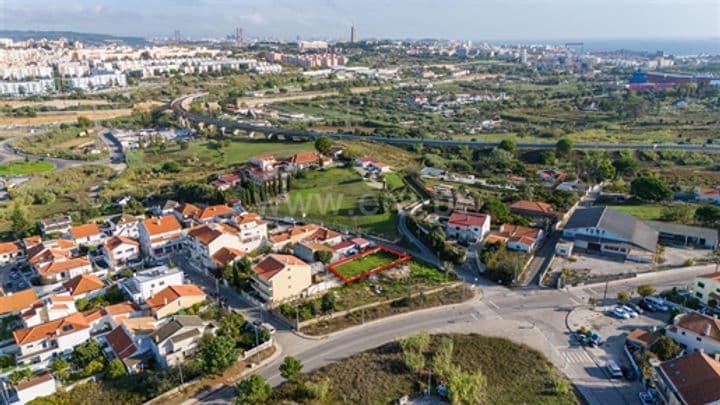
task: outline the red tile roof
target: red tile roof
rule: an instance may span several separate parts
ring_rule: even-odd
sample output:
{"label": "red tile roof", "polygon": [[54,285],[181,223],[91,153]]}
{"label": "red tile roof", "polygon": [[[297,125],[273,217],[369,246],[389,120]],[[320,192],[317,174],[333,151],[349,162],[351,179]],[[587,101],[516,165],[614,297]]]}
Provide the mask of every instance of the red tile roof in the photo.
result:
{"label": "red tile roof", "polygon": [[697,405],[717,402],[720,398],[720,362],[701,352],[696,352],[676,359],[664,362],[660,366],[661,369],[671,382],[687,404],[692,405]]}
{"label": "red tile roof", "polygon": [[17,330],[12,333],[18,345],[23,345],[43,339],[51,339],[56,337],[70,334],[85,329],[89,326],[87,321],[82,313],[76,313],[66,317],[31,327]]}
{"label": "red tile roof", "polygon": [[197,286],[193,284],[188,284],[184,285],[175,285],[169,286],[160,291],[150,298],[145,301],[151,309],[156,310],[169,304],[181,297],[192,296],[206,296],[206,294]]}
{"label": "red tile roof", "polygon": [[477,227],[481,227],[485,224],[489,217],[485,214],[475,213],[462,212],[454,211],[451,215],[449,219],[448,223],[455,226],[469,227],[473,226]]}
{"label": "red tile roof", "polygon": [[151,218],[144,221],[143,224],[149,235],[153,236],[173,232],[180,231],[182,227],[174,215],[167,215],[162,217]]}
{"label": "red tile roof", "polygon": [[674,325],[681,328],[692,331],[696,334],[703,336],[706,336],[717,341],[720,341],[720,320],[714,318],[710,316],[695,312],[691,312],[678,316]]}
{"label": "red tile roof", "polygon": [[37,294],[33,288],[29,288],[24,290],[6,295],[0,297],[0,314],[5,314],[19,311],[29,307],[38,299]]}
{"label": "red tile roof", "polygon": [[61,273],[69,270],[83,267],[90,266],[90,263],[87,258],[83,257],[79,258],[66,259],[58,260],[54,260],[37,268],[38,275],[44,276]]}
{"label": "red tile roof", "polygon": [[540,214],[545,215],[557,215],[553,208],[550,204],[543,202],[537,201],[523,200],[519,200],[510,205],[511,210],[518,210]]}
{"label": "red tile roof", "polygon": [[308,264],[296,257],[291,255],[277,254],[272,254],[267,256],[261,261],[253,267],[253,272],[257,275],[267,280],[271,279],[288,266],[293,265],[306,265]]}
{"label": "red tile roof", "polygon": [[213,261],[215,261],[219,266],[223,267],[229,263],[239,258],[245,257],[245,253],[236,249],[231,248],[227,247],[221,247],[212,257]]}
{"label": "red tile roof", "polygon": [[202,220],[214,218],[219,216],[230,215],[234,213],[234,210],[226,205],[221,204],[217,205],[209,206],[201,210],[196,216],[197,218]]}
{"label": "red tile roof", "polygon": [[124,359],[132,355],[137,351],[137,347],[133,343],[132,339],[128,336],[122,326],[118,326],[109,333],[107,334],[105,338],[109,345],[117,356],[119,359]]}
{"label": "red tile roof", "polygon": [[77,239],[84,238],[101,234],[101,231],[98,225],[94,223],[89,223],[91,224],[86,224],[72,227],[70,232],[73,239]]}
{"label": "red tile roof", "polygon": [[302,165],[313,164],[319,162],[320,156],[318,152],[310,151],[305,151],[303,152],[299,152],[291,157],[290,162],[297,165]]}
{"label": "red tile roof", "polygon": [[21,251],[22,251],[22,246],[17,242],[7,242],[3,243],[0,243],[0,254],[17,253]]}
{"label": "red tile roof", "polygon": [[67,281],[62,286],[70,292],[71,296],[75,296],[89,292],[101,289],[104,287],[104,284],[100,278],[94,275],[90,274],[84,274],[75,277]]}

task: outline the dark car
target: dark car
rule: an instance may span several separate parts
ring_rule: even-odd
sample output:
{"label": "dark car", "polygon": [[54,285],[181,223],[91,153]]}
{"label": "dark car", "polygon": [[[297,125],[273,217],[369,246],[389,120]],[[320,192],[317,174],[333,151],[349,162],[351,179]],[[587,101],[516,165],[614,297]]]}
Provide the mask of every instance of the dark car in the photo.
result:
{"label": "dark car", "polygon": [[639,305],[639,307],[650,312],[656,312],[657,310],[654,305],[644,300],[641,300],[638,305]]}

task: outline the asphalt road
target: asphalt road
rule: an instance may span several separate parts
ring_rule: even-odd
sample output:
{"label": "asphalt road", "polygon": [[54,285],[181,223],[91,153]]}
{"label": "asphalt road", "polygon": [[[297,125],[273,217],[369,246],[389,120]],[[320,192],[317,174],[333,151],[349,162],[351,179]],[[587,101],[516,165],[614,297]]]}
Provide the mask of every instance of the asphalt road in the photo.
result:
{"label": "asphalt road", "polygon": [[[290,138],[315,139],[322,136],[337,140],[359,140],[390,144],[409,145],[444,146],[466,146],[474,148],[486,148],[498,146],[499,142],[448,140],[390,137],[363,135],[314,132],[267,126],[257,126],[252,124],[223,120],[209,116],[190,112],[184,107],[193,99],[203,94],[192,94],[177,99],[170,103],[175,112],[191,122],[211,125],[228,130],[238,130],[261,133],[270,136],[279,136]],[[688,144],[666,143],[659,144],[625,143],[596,143],[580,142],[573,145],[574,149],[599,150],[674,150],[697,151],[720,151],[720,145],[710,144]],[[515,146],[520,149],[555,149],[555,144],[550,142],[546,143],[538,142],[519,142]]]}
{"label": "asphalt road", "polygon": [[[453,332],[458,333],[476,333],[492,336],[501,336],[530,346],[546,355],[554,365],[569,377],[591,404],[619,404],[636,403],[640,383],[608,379],[603,370],[604,363],[609,357],[624,364],[624,359],[619,355],[617,342],[622,342],[622,336],[637,325],[660,324],[659,320],[647,317],[622,323],[608,320],[603,333],[607,340],[616,342],[613,347],[590,350],[576,346],[566,326],[566,319],[571,310],[586,307],[589,297],[602,299],[606,285],[578,287],[560,290],[535,288],[510,290],[473,275],[471,268],[463,268],[463,278],[479,289],[478,297],[466,303],[429,309],[377,320],[333,334],[323,339],[312,339],[298,335],[281,322],[266,315],[264,321],[272,323],[278,330],[275,336],[281,353],[275,359],[257,370],[274,386],[282,383],[278,368],[284,356],[293,355],[302,361],[307,372],[401,337],[424,331],[431,333]],[[607,301],[599,304],[611,305],[619,291],[634,291],[638,285],[648,283],[662,289],[686,285],[697,275],[712,272],[715,265],[710,265],[657,273],[626,280],[607,283]],[[230,404],[234,401],[234,387],[227,386],[200,400],[190,400],[186,403]],[[236,296],[228,301],[231,306],[237,305],[250,321],[258,318],[258,309],[241,301],[231,290],[221,289],[221,295],[231,294]],[[191,279],[210,291],[214,291],[215,285],[194,275]]]}

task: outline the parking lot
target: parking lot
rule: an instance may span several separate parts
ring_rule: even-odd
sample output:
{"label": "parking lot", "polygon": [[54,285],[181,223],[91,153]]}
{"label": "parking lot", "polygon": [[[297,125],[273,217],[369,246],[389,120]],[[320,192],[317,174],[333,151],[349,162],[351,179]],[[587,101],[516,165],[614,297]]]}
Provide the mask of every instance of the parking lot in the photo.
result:
{"label": "parking lot", "polygon": [[12,265],[7,265],[0,267],[0,287],[1,285],[4,293],[5,294],[26,289],[30,287],[30,273],[23,273],[14,266]]}

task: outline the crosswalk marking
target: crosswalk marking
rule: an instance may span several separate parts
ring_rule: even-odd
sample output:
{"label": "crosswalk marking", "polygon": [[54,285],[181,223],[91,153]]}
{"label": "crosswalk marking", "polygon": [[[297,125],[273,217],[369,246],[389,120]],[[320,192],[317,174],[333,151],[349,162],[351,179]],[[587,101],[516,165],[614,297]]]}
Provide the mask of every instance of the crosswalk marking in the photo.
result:
{"label": "crosswalk marking", "polygon": [[593,361],[588,354],[583,350],[579,349],[577,350],[567,350],[561,352],[566,361],[571,364],[590,363]]}

